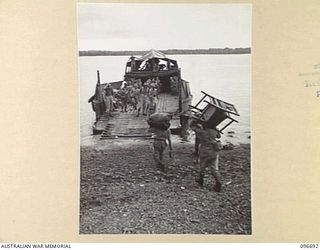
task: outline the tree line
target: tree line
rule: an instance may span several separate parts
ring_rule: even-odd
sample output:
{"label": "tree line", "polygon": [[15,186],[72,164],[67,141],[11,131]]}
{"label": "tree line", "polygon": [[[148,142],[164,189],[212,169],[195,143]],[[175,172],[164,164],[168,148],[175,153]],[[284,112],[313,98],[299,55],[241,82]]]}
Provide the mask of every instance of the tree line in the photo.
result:
{"label": "tree line", "polygon": [[[167,55],[188,54],[250,54],[251,52],[251,48],[210,48],[208,49],[176,49],[158,50],[161,52]],[[79,51],[79,56],[122,56],[129,55],[127,56],[136,55],[136,56],[145,54],[150,50],[144,51],[133,51],[129,50],[117,51],[93,50],[88,50],[86,51]]]}

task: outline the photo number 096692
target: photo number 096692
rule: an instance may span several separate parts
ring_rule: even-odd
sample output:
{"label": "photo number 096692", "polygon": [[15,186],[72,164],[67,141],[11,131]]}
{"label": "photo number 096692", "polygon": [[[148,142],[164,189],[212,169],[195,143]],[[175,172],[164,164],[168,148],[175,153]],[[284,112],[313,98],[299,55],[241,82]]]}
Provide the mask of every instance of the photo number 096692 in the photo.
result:
{"label": "photo number 096692", "polygon": [[306,243],[304,244],[300,244],[300,248],[304,248],[305,250],[305,248],[310,249],[318,249],[319,248],[319,244],[310,244]]}

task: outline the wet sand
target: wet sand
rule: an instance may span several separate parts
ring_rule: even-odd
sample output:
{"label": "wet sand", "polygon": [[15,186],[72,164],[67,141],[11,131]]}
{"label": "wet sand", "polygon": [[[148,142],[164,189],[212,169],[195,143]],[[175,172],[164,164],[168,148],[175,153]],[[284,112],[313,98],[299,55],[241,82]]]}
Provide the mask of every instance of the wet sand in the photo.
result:
{"label": "wet sand", "polygon": [[223,191],[219,193],[213,191],[214,181],[210,174],[206,176],[204,187],[200,187],[195,181],[198,174],[199,165],[194,163],[194,158],[192,154],[194,146],[191,142],[183,142],[175,140],[173,144],[174,154],[172,160],[166,155],[169,167],[168,174],[164,175],[156,170],[152,155],[152,140],[117,139],[85,144],[81,148],[81,182],[80,205],[80,234],[87,234],[224,234],[251,234],[251,204],[250,171],[250,144],[237,145],[233,150],[224,150],[220,152],[220,171],[222,175],[224,184]]}

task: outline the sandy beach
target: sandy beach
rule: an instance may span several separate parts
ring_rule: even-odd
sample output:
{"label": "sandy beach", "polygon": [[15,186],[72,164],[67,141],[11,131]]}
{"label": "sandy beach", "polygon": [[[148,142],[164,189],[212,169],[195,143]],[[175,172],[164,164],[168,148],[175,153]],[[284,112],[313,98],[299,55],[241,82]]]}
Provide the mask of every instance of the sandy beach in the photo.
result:
{"label": "sandy beach", "polygon": [[213,191],[214,182],[211,175],[206,175],[204,188],[195,181],[198,173],[199,165],[195,164],[193,154],[194,146],[192,142],[184,142],[175,140],[173,144],[174,154],[172,160],[167,156],[169,168],[167,175],[157,172],[152,156],[152,140],[117,139],[98,142],[91,145],[81,146],[81,178],[80,209],[80,234],[87,234],[227,234],[251,234],[252,227],[251,223],[250,144],[242,144],[237,146],[232,150],[221,150],[220,155],[220,171],[222,175],[224,184],[223,191],[219,193]]}

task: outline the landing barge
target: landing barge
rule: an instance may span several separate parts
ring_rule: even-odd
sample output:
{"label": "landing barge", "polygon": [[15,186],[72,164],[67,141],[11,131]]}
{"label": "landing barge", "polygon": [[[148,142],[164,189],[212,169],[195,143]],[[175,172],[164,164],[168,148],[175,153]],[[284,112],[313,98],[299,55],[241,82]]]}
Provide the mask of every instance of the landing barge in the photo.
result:
{"label": "landing barge", "polygon": [[101,134],[101,139],[117,138],[122,137],[150,137],[151,135],[148,131],[147,117],[142,115],[137,116],[137,111],[133,109],[126,112],[121,112],[119,108],[114,109],[110,116],[105,113],[105,105],[103,97],[106,86],[110,84],[115,93],[119,91],[126,84],[139,84],[143,86],[150,84],[150,82],[155,81],[157,85],[156,112],[167,113],[172,116],[171,125],[171,131],[175,134],[183,133],[187,128],[188,124],[189,110],[192,100],[192,95],[190,89],[189,82],[181,78],[181,70],[178,65],[177,61],[169,58],[160,51],[152,50],[140,57],[131,56],[128,60],[125,66],[125,72],[123,80],[115,82],[111,82],[101,83],[99,71],[97,71],[97,82],[94,95],[89,99],[96,116],[96,120],[93,126],[93,134]]}

